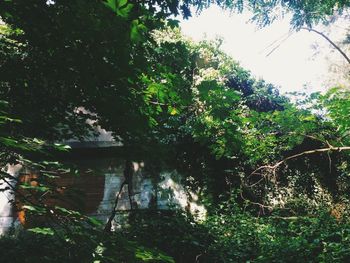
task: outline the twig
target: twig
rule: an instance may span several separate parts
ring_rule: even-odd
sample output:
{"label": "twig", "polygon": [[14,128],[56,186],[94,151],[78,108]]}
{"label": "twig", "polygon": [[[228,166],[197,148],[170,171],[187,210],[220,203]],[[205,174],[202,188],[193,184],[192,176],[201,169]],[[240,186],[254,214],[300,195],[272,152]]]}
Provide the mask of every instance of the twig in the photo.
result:
{"label": "twig", "polygon": [[267,208],[271,210],[274,208],[271,206],[266,205],[256,202],[250,201],[252,200],[247,199],[243,196],[243,192],[241,188],[241,190],[240,195],[243,200],[248,202],[254,205],[256,205],[260,207],[262,209]]}
{"label": "twig", "polygon": [[117,212],[117,208],[119,200],[119,198],[123,189],[123,187],[127,184],[127,180],[123,180],[125,181],[121,184],[120,189],[116,197],[112,212],[104,229],[105,232],[109,232],[111,231],[112,223],[115,217]]}
{"label": "twig", "polygon": [[267,57],[268,57],[276,50],[287,40],[288,40],[288,38],[293,34],[292,30],[287,36],[287,37],[280,41],[282,42],[278,43],[278,45],[273,48],[266,56]]}

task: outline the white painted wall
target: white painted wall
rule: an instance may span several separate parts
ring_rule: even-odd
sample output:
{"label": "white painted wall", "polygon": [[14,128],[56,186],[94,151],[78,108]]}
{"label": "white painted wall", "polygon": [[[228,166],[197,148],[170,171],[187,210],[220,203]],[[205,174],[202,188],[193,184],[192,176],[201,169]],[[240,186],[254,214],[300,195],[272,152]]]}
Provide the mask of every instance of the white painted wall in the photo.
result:
{"label": "white painted wall", "polygon": [[[136,204],[139,209],[145,209],[149,208],[152,201],[157,200],[157,205],[158,209],[183,209],[189,211],[200,219],[205,219],[206,211],[203,205],[199,204],[198,196],[194,192],[187,190],[181,183],[182,178],[176,171],[160,173],[161,180],[158,185],[156,194],[152,179],[144,173],[144,164],[133,162],[134,172],[132,183],[132,187],[131,200]],[[112,169],[105,169],[102,176],[105,177],[103,192],[103,197],[95,213],[91,215],[105,223],[107,222],[115,203],[116,197],[124,180],[124,174],[123,176],[124,166],[119,166]],[[0,192],[0,235],[7,233],[10,228],[15,225],[16,218],[13,212],[13,203],[15,196],[14,192],[10,189],[6,188],[6,183],[0,179],[0,187],[3,191]],[[124,185],[120,195],[117,210],[123,211],[131,209],[128,190],[128,185]],[[12,176],[16,178],[19,176],[19,172],[22,167],[21,165],[8,165],[4,170]],[[120,227],[123,223],[123,214],[118,214],[112,228],[113,229]],[[11,185],[15,186],[16,180],[11,180]]]}
{"label": "white painted wall", "polygon": [[[181,183],[181,176],[175,171],[170,172],[164,172],[160,174],[161,179],[157,188],[157,205],[158,209],[182,209],[191,212],[199,220],[205,219],[206,214],[206,210],[204,206],[199,203],[198,196],[193,191],[187,190],[185,188]],[[143,165],[142,163],[134,163],[134,167],[135,173],[133,177],[133,186],[132,201],[136,203],[139,209],[146,209],[150,207],[151,202],[155,197],[155,190],[151,178],[146,177],[142,171]],[[124,180],[124,177],[120,176],[122,172],[121,170],[120,172],[111,174],[105,174],[105,181],[104,196],[96,213],[94,216],[103,222],[107,222],[110,214],[113,208],[115,199]],[[128,186],[124,185],[118,204],[117,210],[130,210],[130,203],[128,193]],[[123,219],[121,214],[121,217],[116,216],[112,229],[118,228],[118,227]]]}
{"label": "white painted wall", "polygon": [[[0,235],[6,234],[10,228],[14,226],[16,220],[13,214],[13,204],[15,197],[15,192],[10,188],[16,186],[16,179],[6,179],[7,183],[2,178],[0,181]],[[18,164],[14,165],[9,164],[2,170],[15,178],[18,178],[22,165]]]}

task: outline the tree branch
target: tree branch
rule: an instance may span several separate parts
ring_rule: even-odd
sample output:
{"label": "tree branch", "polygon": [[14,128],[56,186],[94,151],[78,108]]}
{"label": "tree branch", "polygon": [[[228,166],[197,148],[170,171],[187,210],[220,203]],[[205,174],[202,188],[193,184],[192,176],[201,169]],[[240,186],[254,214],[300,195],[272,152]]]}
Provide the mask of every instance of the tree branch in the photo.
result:
{"label": "tree branch", "polygon": [[113,209],[111,214],[108,220],[108,221],[105,226],[104,231],[106,232],[110,232],[112,227],[112,223],[115,217],[117,212],[117,208],[119,200],[119,198],[123,189],[123,188],[127,183],[127,181],[125,179],[124,182],[121,184],[120,189],[116,197]]}
{"label": "tree branch", "polygon": [[349,64],[350,64],[350,59],[339,46],[335,44],[332,40],[323,33],[319,31],[312,28],[303,27],[300,29],[302,29],[306,30],[311,31],[321,36],[329,42],[342,56],[346,59]]}
{"label": "tree branch", "polygon": [[126,160],[124,172],[124,175],[125,179],[121,185],[118,193],[116,197],[114,205],[110,216],[107,223],[106,224],[104,230],[106,232],[110,232],[112,227],[112,223],[115,217],[117,212],[117,208],[120,196],[122,192],[123,188],[127,183],[128,187],[128,193],[130,205],[131,210],[133,210],[133,205],[131,197],[131,193],[133,170],[132,162],[130,160]]}
{"label": "tree branch", "polygon": [[279,166],[288,161],[302,156],[315,154],[320,153],[324,153],[324,152],[328,153],[332,151],[350,151],[350,146],[338,147],[336,147],[329,145],[329,147],[305,151],[288,157],[280,161],[273,165],[268,165],[262,166],[258,168],[251,173],[249,177],[255,174],[260,174],[258,172],[264,169],[267,169],[276,170]]}

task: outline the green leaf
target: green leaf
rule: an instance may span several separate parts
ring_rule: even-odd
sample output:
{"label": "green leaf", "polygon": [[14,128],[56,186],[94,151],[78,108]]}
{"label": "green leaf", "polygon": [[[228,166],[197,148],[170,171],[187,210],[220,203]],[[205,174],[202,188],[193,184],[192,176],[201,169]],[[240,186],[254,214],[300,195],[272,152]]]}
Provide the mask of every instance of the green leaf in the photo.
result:
{"label": "green leaf", "polygon": [[68,215],[81,216],[81,213],[78,212],[73,210],[69,210],[63,207],[57,206],[55,206],[55,209],[63,213],[64,214]]}
{"label": "green leaf", "polygon": [[52,235],[50,236],[54,235],[54,231],[50,228],[41,228],[38,227],[34,228],[28,229],[28,231],[33,232],[38,234],[47,235]]}
{"label": "green leaf", "polygon": [[147,249],[143,247],[139,247],[136,249],[135,256],[136,258],[141,260],[145,262],[156,262],[171,263],[175,263],[174,259],[171,257],[157,251],[149,249]]}
{"label": "green leaf", "polygon": [[29,205],[25,205],[21,207],[23,207],[23,208],[32,212],[36,214],[41,215],[45,213],[46,212],[44,208],[36,206]]}
{"label": "green leaf", "polygon": [[22,184],[21,183],[20,188],[25,189],[35,190],[41,192],[45,192],[50,190],[51,189],[45,186],[33,186],[29,184]]}
{"label": "green leaf", "polygon": [[133,4],[127,4],[127,5],[118,9],[117,10],[117,14],[120,16],[125,18],[129,16],[129,14],[133,7]]}
{"label": "green leaf", "polygon": [[89,217],[88,219],[91,224],[98,227],[98,226],[102,226],[104,224],[102,222],[92,217]]}
{"label": "green leaf", "polygon": [[110,8],[112,11],[117,12],[117,9],[116,0],[105,0],[107,1],[103,2],[106,6]]}
{"label": "green leaf", "polygon": [[60,144],[56,143],[54,145],[57,150],[62,151],[66,151],[66,152],[72,149],[71,148],[69,145]]}
{"label": "green leaf", "polygon": [[10,147],[14,147],[18,146],[18,141],[14,139],[4,137],[0,137],[0,143],[4,144],[6,146]]}
{"label": "green leaf", "polygon": [[143,38],[143,33],[147,31],[147,27],[143,24],[137,19],[136,19],[132,21],[131,26],[130,33],[130,37],[131,41],[135,43],[140,42]]}
{"label": "green leaf", "polygon": [[168,110],[170,114],[170,115],[174,115],[178,114],[178,110],[177,109],[173,107],[169,107],[169,110]]}
{"label": "green leaf", "polygon": [[172,19],[168,19],[167,21],[167,25],[172,28],[176,28],[180,26],[179,25],[180,21],[178,20]]}
{"label": "green leaf", "polygon": [[129,16],[129,14],[133,7],[133,4],[127,3],[127,0],[105,0],[107,1],[103,2],[104,4],[119,16],[125,18]]}

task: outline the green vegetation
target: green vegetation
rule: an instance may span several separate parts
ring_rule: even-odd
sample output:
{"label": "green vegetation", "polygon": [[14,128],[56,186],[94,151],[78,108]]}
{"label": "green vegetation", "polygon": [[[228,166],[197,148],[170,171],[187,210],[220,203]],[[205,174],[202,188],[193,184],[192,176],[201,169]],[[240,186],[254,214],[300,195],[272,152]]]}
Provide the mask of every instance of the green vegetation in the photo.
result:
{"label": "green vegetation", "polygon": [[[350,258],[350,169],[349,164],[350,92],[347,88],[334,87],[324,94],[293,94],[299,98],[295,104],[286,96],[280,95],[277,88],[263,80],[256,79],[233,59],[220,50],[221,40],[194,42],[184,37],[172,15],[191,16],[191,8],[201,11],[212,1],[134,1],[116,0],[100,1],[62,0],[50,1],[28,0],[7,0],[0,3],[0,98],[0,166],[19,163],[40,172],[40,177],[34,179],[35,185],[17,182],[16,192],[21,193],[22,204],[30,216],[42,218],[41,223],[31,226],[29,230],[15,230],[0,239],[0,262],[281,262],[348,262]],[[48,205],[44,196],[56,197],[60,194],[50,180],[69,170],[56,161],[57,155],[70,150],[57,142],[71,138],[84,139],[94,133],[87,119],[109,131],[123,143],[123,159],[145,160],[153,170],[153,180],[157,183],[161,169],[175,169],[184,176],[185,188],[196,192],[207,210],[207,217],[200,220],[186,211],[134,210],[128,216],[125,225],[116,232],[103,231],[101,223],[76,211],[55,205]],[[220,7],[238,11],[248,8],[253,11],[255,20],[264,25],[272,23],[275,8],[293,13],[292,27],[311,26],[350,6],[348,1],[215,1]],[[6,191],[14,178],[3,169],[1,179]]]}

